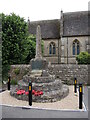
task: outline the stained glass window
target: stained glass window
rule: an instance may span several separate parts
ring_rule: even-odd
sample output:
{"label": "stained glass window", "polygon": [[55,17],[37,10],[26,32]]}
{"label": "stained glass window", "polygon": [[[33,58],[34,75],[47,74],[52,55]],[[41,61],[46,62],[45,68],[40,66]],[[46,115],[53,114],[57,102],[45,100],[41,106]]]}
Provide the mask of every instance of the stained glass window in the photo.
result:
{"label": "stained glass window", "polygon": [[56,54],[56,50],[55,43],[53,42],[51,42],[49,48],[49,54]]}
{"label": "stained glass window", "polygon": [[49,50],[49,54],[52,54],[52,46],[50,44]]}
{"label": "stained glass window", "polygon": [[56,53],[55,48],[55,43],[53,46],[53,54],[55,54]]}
{"label": "stained glass window", "polygon": [[80,51],[80,45],[78,40],[76,38],[73,43],[73,55],[79,55]]}
{"label": "stained glass window", "polygon": [[73,43],[73,55],[75,55],[75,43]]}
{"label": "stained glass window", "polygon": [[78,56],[80,52],[79,48],[79,44],[77,44],[77,54]]}

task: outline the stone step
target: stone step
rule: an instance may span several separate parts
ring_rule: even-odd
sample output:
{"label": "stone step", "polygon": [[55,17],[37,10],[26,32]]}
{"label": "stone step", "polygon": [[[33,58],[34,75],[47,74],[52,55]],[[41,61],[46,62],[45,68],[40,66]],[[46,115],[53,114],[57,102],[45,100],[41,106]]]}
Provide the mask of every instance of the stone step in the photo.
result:
{"label": "stone step", "polygon": [[31,74],[30,77],[40,77],[42,75],[39,73],[35,73],[37,74]]}
{"label": "stone step", "polygon": [[[32,101],[35,102],[44,102],[42,103],[47,102],[55,102],[59,100],[60,100],[68,95],[69,91],[69,90],[68,86],[64,85],[63,84],[62,89],[50,91],[51,92],[44,92],[43,95],[37,96],[32,95]],[[24,100],[28,101],[28,95],[22,94],[24,95],[17,95],[15,90],[13,88],[10,92],[11,96],[13,96],[20,100]]]}
{"label": "stone step", "polygon": [[43,76],[41,77],[42,76],[38,77],[40,76],[36,77],[26,76],[23,77],[23,81],[28,83],[29,81],[29,80],[36,83],[47,83],[55,81],[55,76],[54,75],[52,76],[51,74],[50,76],[46,77],[48,76],[44,77]]}
{"label": "stone step", "polygon": [[55,81],[55,76],[53,75],[54,76],[51,75],[47,77],[42,77],[44,76],[40,77],[30,78],[34,81],[32,82],[39,83],[47,83]]}
{"label": "stone step", "polygon": [[30,74],[31,77],[35,77],[43,75],[42,74],[42,70],[32,70]]}
{"label": "stone step", "polygon": [[51,92],[43,92],[45,93],[41,96],[33,96],[33,102],[57,102],[55,101],[60,100],[68,95],[69,91],[68,87],[65,85],[64,86],[63,84],[62,89],[50,91]]}
{"label": "stone step", "polygon": [[[61,80],[55,79],[57,80],[52,81],[54,82],[44,83],[32,83],[32,86],[34,90],[47,91],[57,90],[62,88],[62,84]],[[21,90],[22,89],[28,90],[28,84],[25,82],[21,80],[21,81],[18,82],[18,86]]]}
{"label": "stone step", "polygon": [[44,91],[48,91],[57,90],[62,88],[62,84],[61,80],[54,80],[53,82],[45,83],[33,83],[33,89],[38,90]]}
{"label": "stone step", "polygon": [[31,72],[32,74],[37,73],[42,73],[42,70],[32,70]]}

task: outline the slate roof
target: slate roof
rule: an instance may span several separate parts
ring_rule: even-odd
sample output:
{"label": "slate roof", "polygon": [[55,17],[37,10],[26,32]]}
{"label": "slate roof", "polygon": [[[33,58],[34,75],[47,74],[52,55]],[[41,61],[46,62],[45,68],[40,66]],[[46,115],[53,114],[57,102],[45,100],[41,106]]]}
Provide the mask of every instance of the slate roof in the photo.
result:
{"label": "slate roof", "polygon": [[[63,13],[63,36],[75,36],[86,35],[90,35],[90,32],[88,32],[90,29],[90,25],[88,29],[88,11],[82,11],[80,12],[75,12]],[[36,29],[37,25],[40,25],[41,29],[41,33],[42,39],[48,39],[53,38],[51,39],[56,39],[60,38],[60,19],[56,19],[54,20],[46,20],[38,21],[30,22],[29,32],[32,34],[36,34]]]}
{"label": "slate roof", "polygon": [[63,17],[64,21],[63,20],[64,28],[63,33],[64,35],[62,36],[71,36],[84,35],[88,35],[88,12],[87,11],[83,11],[81,12],[76,12],[64,13]]}
{"label": "slate roof", "polygon": [[30,26],[29,31],[31,34],[36,34],[36,29],[37,25],[40,25],[41,29],[41,35],[42,39],[46,39],[50,38],[48,39],[53,38],[54,39],[55,38],[59,38],[60,36],[60,32],[59,34],[60,30],[60,20],[58,19],[54,19],[56,20],[48,20],[38,21],[30,22]]}

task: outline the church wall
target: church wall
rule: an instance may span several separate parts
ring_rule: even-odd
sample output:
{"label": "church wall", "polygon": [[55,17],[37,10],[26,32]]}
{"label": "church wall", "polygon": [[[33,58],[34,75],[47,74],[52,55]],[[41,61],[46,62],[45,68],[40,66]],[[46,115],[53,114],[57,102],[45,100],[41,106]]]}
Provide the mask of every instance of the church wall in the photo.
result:
{"label": "church wall", "polygon": [[67,63],[67,57],[66,59],[67,53],[67,49],[66,51],[67,45],[67,39],[65,38],[61,38],[61,52],[60,50],[61,54],[61,63]]}
{"label": "church wall", "polygon": [[[44,53],[43,57],[47,59],[48,62],[54,63],[58,63],[58,39],[47,39],[42,41],[44,41]],[[56,54],[52,55],[53,54],[49,54],[49,46],[51,42],[54,42],[55,44],[56,50]]]}
{"label": "church wall", "polygon": [[88,37],[86,36],[82,36],[80,37],[67,37],[61,38],[61,44],[62,42],[61,51],[61,55],[62,53],[61,58],[61,62],[64,63],[76,63],[76,57],[77,56],[73,55],[73,49],[72,44],[73,46],[73,42],[76,38],[80,43],[80,52],[85,51],[87,51],[87,47]]}
{"label": "church wall", "polygon": [[47,61],[53,63],[54,64],[58,64],[58,56],[48,56],[43,58],[46,58]]}
{"label": "church wall", "polygon": [[[74,40],[77,39],[80,43],[80,52],[85,51],[87,51],[87,48],[88,44],[87,46],[88,41],[88,37],[86,36],[80,36],[76,37],[64,37],[60,39],[62,40],[58,39],[49,39],[43,40],[44,42],[44,58],[46,58],[48,62],[55,63],[63,63],[67,64],[72,63],[72,64],[76,63],[76,57],[77,56],[73,55],[73,50],[72,45]],[[51,42],[54,42],[56,46],[56,54],[54,55],[50,55],[49,52],[49,46]]]}

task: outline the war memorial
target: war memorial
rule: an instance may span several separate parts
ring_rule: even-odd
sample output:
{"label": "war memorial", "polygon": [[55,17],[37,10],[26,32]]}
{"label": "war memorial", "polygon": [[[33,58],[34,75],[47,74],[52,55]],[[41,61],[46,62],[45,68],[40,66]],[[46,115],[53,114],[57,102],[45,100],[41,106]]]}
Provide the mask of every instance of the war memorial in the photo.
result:
{"label": "war memorial", "polygon": [[[49,65],[50,65],[45,58],[42,57],[41,46],[41,30],[39,25],[37,26],[36,35],[36,54],[34,59],[31,59],[30,63],[31,67],[31,71],[29,71],[27,75],[23,76],[23,79],[18,82],[18,85],[15,86],[11,89],[10,94],[12,96],[20,100],[27,100],[28,102],[28,93],[27,95],[29,82],[30,81],[32,82],[32,86],[33,102],[55,102],[59,100],[60,100],[68,95],[69,91],[69,90],[68,86],[63,84],[61,80],[59,78],[55,78],[55,77],[54,73],[53,75],[49,74],[48,69]],[[18,89],[19,90],[23,90],[24,92],[24,93],[20,94],[17,94]],[[33,93],[36,91],[37,91],[37,94],[35,94]],[[23,94],[25,93],[25,90],[26,92],[26,94]],[[39,94],[38,93],[40,93],[41,90],[41,94]]]}

